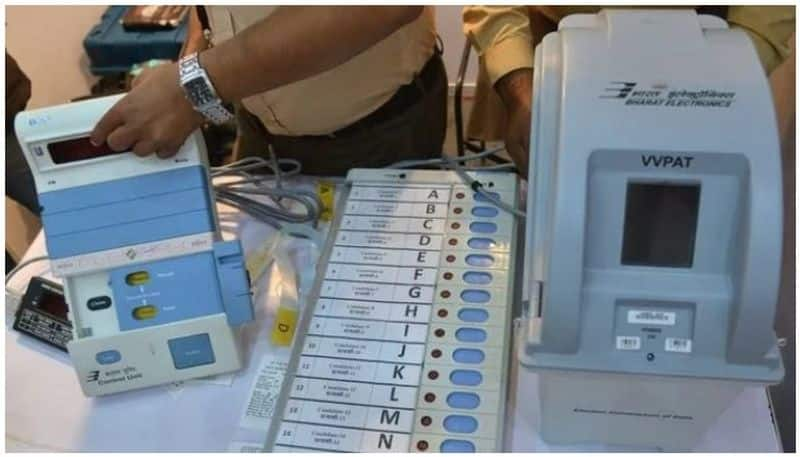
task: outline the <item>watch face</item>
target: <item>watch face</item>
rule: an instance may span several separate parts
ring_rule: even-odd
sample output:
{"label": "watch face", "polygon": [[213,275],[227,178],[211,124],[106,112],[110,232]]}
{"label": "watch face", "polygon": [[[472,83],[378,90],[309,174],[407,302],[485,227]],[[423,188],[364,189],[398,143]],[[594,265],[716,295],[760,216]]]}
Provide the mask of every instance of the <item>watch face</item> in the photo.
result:
{"label": "watch face", "polygon": [[204,78],[201,76],[190,80],[185,83],[185,87],[193,103],[197,106],[201,106],[207,103],[214,101],[216,97],[211,92]]}

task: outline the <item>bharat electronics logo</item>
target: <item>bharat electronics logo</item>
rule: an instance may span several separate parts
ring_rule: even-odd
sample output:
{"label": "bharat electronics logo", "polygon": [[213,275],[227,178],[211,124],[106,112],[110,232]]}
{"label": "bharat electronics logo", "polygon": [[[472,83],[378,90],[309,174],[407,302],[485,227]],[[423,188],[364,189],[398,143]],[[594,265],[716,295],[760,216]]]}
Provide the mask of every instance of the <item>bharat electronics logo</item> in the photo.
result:
{"label": "bharat electronics logo", "polygon": [[695,88],[674,88],[663,82],[659,82],[647,85],[632,81],[610,81],[603,89],[598,97],[602,99],[619,100],[626,106],[639,106],[681,108],[728,108],[734,103],[736,92],[722,89],[713,89],[705,87]]}
{"label": "bharat electronics logo", "polygon": [[609,87],[605,88],[605,93],[599,97],[601,98],[624,99],[631,93],[637,84],[638,83],[633,82],[619,81],[613,81],[609,83]]}

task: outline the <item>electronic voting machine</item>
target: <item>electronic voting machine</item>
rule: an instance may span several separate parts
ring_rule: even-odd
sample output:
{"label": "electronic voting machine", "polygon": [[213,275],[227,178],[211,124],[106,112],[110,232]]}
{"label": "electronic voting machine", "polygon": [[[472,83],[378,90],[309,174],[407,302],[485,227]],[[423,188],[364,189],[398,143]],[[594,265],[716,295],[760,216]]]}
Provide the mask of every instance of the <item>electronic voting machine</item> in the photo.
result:
{"label": "electronic voting machine", "polygon": [[525,295],[531,301],[518,345],[520,362],[538,374],[542,438],[553,443],[607,443],[668,450],[691,449],[717,417],[745,387],[780,383],[784,371],[773,328],[781,263],[782,221],[781,158],[771,91],[754,47],[744,31],[730,29],[722,19],[685,10],[608,10],[596,15],[574,15],[561,20],[558,31],[547,35],[535,51],[530,177],[526,228]]}
{"label": "electronic voting machine", "polygon": [[23,112],[15,118],[15,130],[35,180],[52,274],[62,279],[74,336],[67,346],[85,395],[94,396],[238,370],[243,363],[235,327],[254,319],[249,284],[239,241],[221,241],[207,166],[205,146],[200,131],[191,134],[175,156],[165,161],[155,156],[145,157],[91,145],[88,136],[101,116],[121,97],[115,96]]}
{"label": "electronic voting machine", "polygon": [[[452,171],[353,170],[348,174],[348,187],[321,260],[312,299],[298,328],[294,352],[272,422],[265,449],[276,451],[466,452],[502,450],[508,365],[510,358],[510,334],[517,225],[512,214],[499,210]],[[516,207],[519,186],[515,175],[506,173],[470,173],[491,196]]]}
{"label": "electronic voting machine", "polygon": [[[779,382],[784,374],[773,328],[781,251],[781,170],[775,118],[766,78],[746,34],[728,29],[726,22],[688,10],[659,11],[611,10],[595,15],[575,15],[562,20],[558,32],[547,35],[536,51],[525,248],[516,233],[515,218],[463,183],[457,173],[437,171],[353,170],[343,212],[334,226],[334,241],[324,254],[316,295],[303,326],[267,442],[267,449],[286,451],[501,451],[511,311],[517,289],[522,289],[523,312],[514,362],[537,373],[537,382],[517,388],[539,388],[539,405],[516,405],[540,410],[539,433],[548,443],[628,445],[638,449],[690,449],[743,388]],[[481,173],[473,175],[505,203],[516,205],[516,180],[507,174]],[[524,253],[524,275],[515,282],[515,263]]]}

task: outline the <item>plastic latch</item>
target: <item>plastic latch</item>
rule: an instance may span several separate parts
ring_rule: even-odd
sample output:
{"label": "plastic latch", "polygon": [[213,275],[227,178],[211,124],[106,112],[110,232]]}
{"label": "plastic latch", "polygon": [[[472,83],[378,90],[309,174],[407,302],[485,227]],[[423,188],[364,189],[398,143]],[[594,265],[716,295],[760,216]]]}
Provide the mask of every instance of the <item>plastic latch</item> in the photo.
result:
{"label": "plastic latch", "polygon": [[232,326],[237,326],[254,320],[254,313],[248,276],[240,243],[235,241],[218,242],[214,244],[214,250],[224,309],[227,316],[228,323]]}

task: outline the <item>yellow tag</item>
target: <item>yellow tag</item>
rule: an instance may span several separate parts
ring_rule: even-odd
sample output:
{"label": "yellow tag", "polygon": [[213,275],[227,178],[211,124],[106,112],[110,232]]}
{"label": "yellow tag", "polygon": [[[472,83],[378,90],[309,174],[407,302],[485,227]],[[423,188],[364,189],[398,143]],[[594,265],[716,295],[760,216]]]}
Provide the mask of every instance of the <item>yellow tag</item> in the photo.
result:
{"label": "yellow tag", "polygon": [[282,306],[277,309],[277,311],[274,324],[271,335],[271,341],[273,345],[280,346],[290,346],[295,332],[298,318],[298,309]]}
{"label": "yellow tag", "polygon": [[333,183],[326,181],[319,181],[317,185],[317,192],[322,204],[322,208],[320,216],[320,220],[328,222],[332,220],[334,215],[334,200],[335,186]]}

